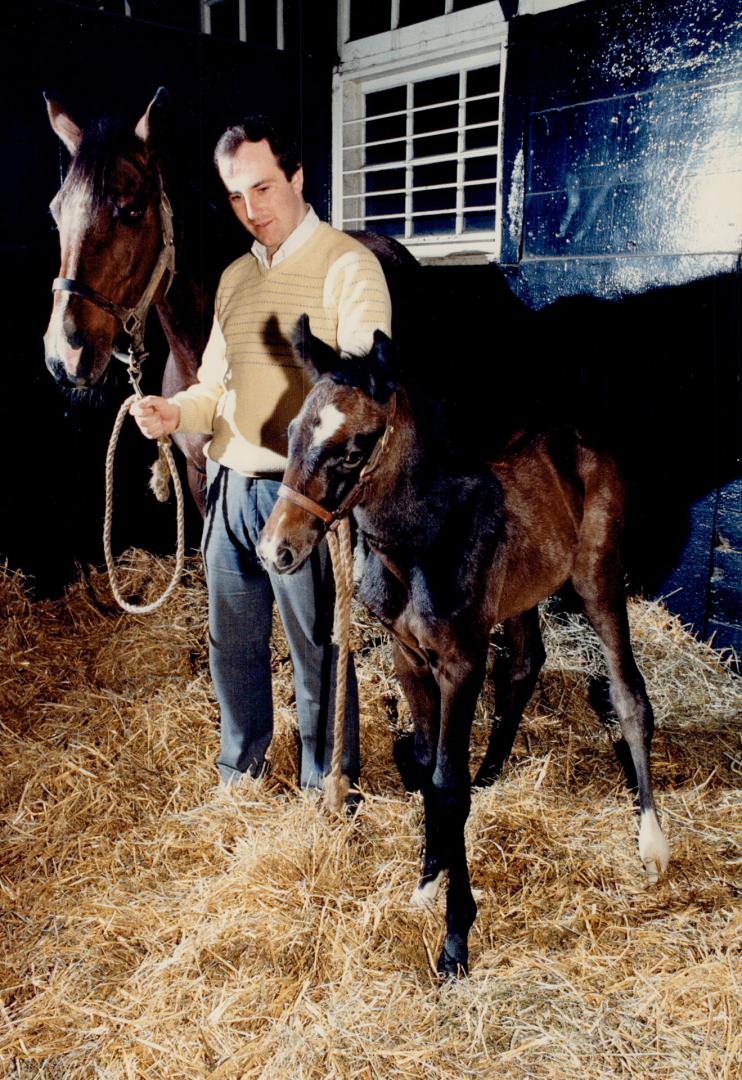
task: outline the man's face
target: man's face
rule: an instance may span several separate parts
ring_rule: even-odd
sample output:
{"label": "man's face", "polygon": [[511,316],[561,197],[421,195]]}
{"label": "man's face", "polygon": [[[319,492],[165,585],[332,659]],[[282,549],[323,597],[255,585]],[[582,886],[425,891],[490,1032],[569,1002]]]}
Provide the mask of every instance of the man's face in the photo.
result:
{"label": "man's face", "polygon": [[300,166],[291,179],[287,179],[266,139],[259,142],[244,141],[232,155],[221,157],[218,162],[218,171],[228,192],[231,205],[238,219],[257,240],[266,247],[269,259],[303,219],[307,209],[303,196],[303,172]]}

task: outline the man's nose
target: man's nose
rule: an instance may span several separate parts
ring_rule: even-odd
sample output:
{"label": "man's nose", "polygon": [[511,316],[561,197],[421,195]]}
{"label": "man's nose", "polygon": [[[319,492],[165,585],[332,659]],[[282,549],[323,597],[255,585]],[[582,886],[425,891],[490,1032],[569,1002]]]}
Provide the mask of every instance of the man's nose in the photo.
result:
{"label": "man's nose", "polygon": [[255,209],[250,195],[246,193],[244,195],[244,202],[246,214],[249,221],[253,220],[255,216]]}

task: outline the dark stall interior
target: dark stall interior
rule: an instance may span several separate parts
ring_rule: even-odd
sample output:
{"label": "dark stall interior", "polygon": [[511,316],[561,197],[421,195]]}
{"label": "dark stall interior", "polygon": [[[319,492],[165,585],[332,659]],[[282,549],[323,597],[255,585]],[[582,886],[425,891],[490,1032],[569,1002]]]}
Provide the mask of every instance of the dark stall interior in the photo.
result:
{"label": "dark stall interior", "polygon": [[[402,341],[410,362],[458,405],[463,430],[485,432],[495,448],[512,428],[531,423],[575,423],[614,448],[624,464],[632,502],[626,550],[631,585],[667,599],[668,606],[721,647],[742,648],[742,482],[740,478],[740,234],[742,215],[742,65],[738,9],[730,0],[603,3],[588,1],[537,15],[517,14],[517,4],[502,5],[509,20],[502,153],[502,243],[499,265],[425,266],[407,300]],[[240,253],[244,242],[227,212],[209,157],[224,124],[248,110],[278,111],[301,121],[309,198],[322,217],[330,211],[331,83],[335,53],[335,6],[286,1],[287,48],[278,50],[269,23],[253,26],[249,44],[198,32],[198,4],[151,4],[150,19],[128,19],[104,10],[109,5],[12,1],[3,5],[2,67],[12,107],[5,123],[2,213],[7,345],[1,422],[14,457],[5,473],[0,552],[33,578],[39,595],[61,588],[80,562],[101,559],[102,462],[116,406],[127,392],[123,371],[116,372],[107,403],[60,394],[44,367],[42,337],[50,309],[49,285],[58,268],[58,246],[47,208],[66,165],[65,153],[49,128],[41,91],[53,91],[80,120],[108,112],[124,113],[135,124],[158,85],[169,88],[176,150],[198,203],[207,275]],[[173,505],[159,506],[145,489],[151,448],[128,429],[119,450],[115,546],[173,550]],[[163,341],[153,320],[145,389],[157,388],[164,358]],[[197,544],[199,521],[189,512],[188,542]]]}

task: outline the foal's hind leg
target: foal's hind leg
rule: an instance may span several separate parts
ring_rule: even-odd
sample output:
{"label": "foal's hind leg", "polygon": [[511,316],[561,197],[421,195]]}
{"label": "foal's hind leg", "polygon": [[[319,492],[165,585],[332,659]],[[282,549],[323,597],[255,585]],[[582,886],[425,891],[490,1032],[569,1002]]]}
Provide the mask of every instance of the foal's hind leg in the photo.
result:
{"label": "foal's hind leg", "polygon": [[573,583],[584,603],[585,613],[600,639],[608,669],[611,702],[619,719],[623,736],[629,748],[636,774],[640,815],[639,851],[649,882],[654,883],[669,863],[669,847],[658,822],[653,794],[649,757],[654,725],[653,712],[647,695],[643,678],[636,664],[631,646],[627,612],[623,595],[618,595],[620,586],[613,587],[611,600],[573,579]]}
{"label": "foal's hind leg", "polygon": [[539,625],[538,608],[533,608],[518,616],[506,620],[503,625],[504,651],[496,655],[494,673],[496,718],[493,724],[486,752],[475,778],[473,786],[488,786],[498,777],[511,751],[524,709],[530,699],[545,656]]}

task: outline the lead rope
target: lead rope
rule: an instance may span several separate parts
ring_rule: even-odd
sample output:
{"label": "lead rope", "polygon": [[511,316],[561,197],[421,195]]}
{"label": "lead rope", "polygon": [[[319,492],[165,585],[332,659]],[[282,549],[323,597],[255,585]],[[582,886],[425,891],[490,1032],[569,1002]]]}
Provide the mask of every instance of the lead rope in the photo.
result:
{"label": "lead rope", "polygon": [[324,800],[329,809],[338,814],[342,812],[350,787],[349,777],[342,772],[342,761],[344,748],[345,704],[349,653],[350,617],[353,583],[353,561],[348,518],[342,518],[336,529],[328,532],[327,539],[335,580],[335,605],[333,629],[333,643],[338,649],[334,720],[333,749],[330,772],[324,781]]}
{"label": "lead rope", "polygon": [[185,552],[184,504],[182,487],[170,446],[172,441],[166,435],[158,440],[158,458],[153,466],[150,486],[158,501],[163,502],[168,498],[170,476],[176,496],[177,515],[176,563],[172,577],[164,592],[153,602],[143,605],[134,605],[124,599],[119,588],[111,547],[113,507],[113,468],[116,447],[122,425],[132,403],[143,397],[139,384],[141,376],[140,365],[143,357],[130,353],[128,364],[128,375],[135,392],[123,402],[117,415],[109,442],[105,467],[105,509],[103,535],[104,554],[112,592],[119,606],[125,611],[132,614],[147,614],[156,610],[170,597],[182,576]]}

